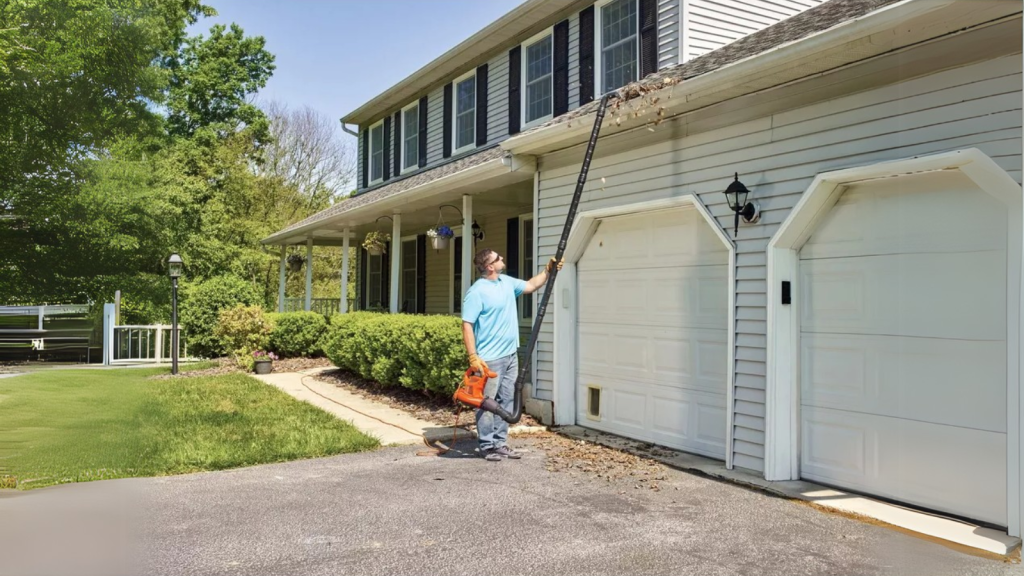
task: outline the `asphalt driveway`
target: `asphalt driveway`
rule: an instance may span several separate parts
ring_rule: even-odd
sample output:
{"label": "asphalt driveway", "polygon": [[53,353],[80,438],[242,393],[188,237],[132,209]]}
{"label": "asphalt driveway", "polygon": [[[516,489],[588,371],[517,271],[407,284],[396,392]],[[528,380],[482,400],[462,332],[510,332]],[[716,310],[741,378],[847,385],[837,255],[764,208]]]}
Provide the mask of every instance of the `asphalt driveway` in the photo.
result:
{"label": "asphalt driveway", "polygon": [[[61,567],[74,574],[293,574],[297,575],[378,574],[674,574],[805,574],[992,575],[1021,573],[1021,566],[971,555],[894,530],[820,512],[806,506],[686,472],[669,471],[658,492],[634,488],[633,482],[546,469],[544,452],[531,449],[523,460],[489,463],[473,457],[417,457],[422,447],[401,447],[369,453],[186,476],[91,483],[0,495],[0,574],[54,573]],[[533,441],[519,439],[514,445],[529,448]]]}

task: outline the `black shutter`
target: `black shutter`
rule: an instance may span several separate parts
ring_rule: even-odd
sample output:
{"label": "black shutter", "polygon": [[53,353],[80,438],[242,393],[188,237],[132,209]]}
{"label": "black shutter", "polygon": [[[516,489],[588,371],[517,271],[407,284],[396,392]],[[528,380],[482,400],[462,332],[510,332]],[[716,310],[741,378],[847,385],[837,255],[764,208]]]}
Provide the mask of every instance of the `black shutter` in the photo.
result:
{"label": "black shutter", "polygon": [[425,314],[426,310],[426,255],[427,239],[426,235],[417,235],[416,256],[417,260],[416,267],[416,306],[415,313]]}
{"label": "black shutter", "polygon": [[519,278],[520,271],[518,267],[519,265],[519,217],[507,219],[507,242],[505,259],[507,275],[514,278]]}
{"label": "black shutter", "polygon": [[363,137],[362,156],[361,160],[362,164],[362,188],[367,188],[369,181],[369,153],[370,137],[368,129],[363,129]]}
{"label": "black shutter", "polygon": [[453,104],[452,100],[453,94],[453,85],[449,84],[444,87],[443,116],[443,158],[449,158],[452,154],[452,118]]}
{"label": "black shutter", "polygon": [[428,97],[425,96],[420,99],[419,108],[419,155],[418,164],[421,168],[427,165],[427,155],[428,107]]}
{"label": "black shutter", "polygon": [[557,117],[568,112],[569,106],[569,23],[567,19],[555,25],[553,35],[553,116]]}
{"label": "black shutter", "polygon": [[383,180],[386,181],[391,178],[391,164],[390,160],[391,152],[391,117],[389,116],[384,118],[383,127]]}
{"label": "black shutter", "polygon": [[488,141],[488,65],[484,64],[477,68],[476,79],[476,143],[477,147],[486,145]]}
{"label": "black shutter", "polygon": [[402,112],[400,111],[395,113],[394,122],[395,128],[394,135],[394,169],[393,173],[396,177],[401,174],[402,162],[403,131]]}
{"label": "black shutter", "polygon": [[359,265],[359,270],[356,281],[356,286],[358,294],[359,310],[367,310],[367,292],[366,285],[368,278],[367,274],[368,268],[368,254],[365,248],[360,248],[358,254]]}
{"label": "black shutter", "polygon": [[639,0],[640,39],[641,69],[640,77],[643,78],[658,71],[657,6],[657,0]]}
{"label": "black shutter", "polygon": [[517,46],[509,51],[509,92],[508,96],[509,122],[508,130],[510,135],[518,134],[521,130],[521,47]]}
{"label": "black shutter", "polygon": [[580,12],[579,17],[580,21],[579,48],[580,67],[579,71],[580,97],[579,105],[583,106],[595,99],[595,73],[594,69],[595,61],[594,47],[595,37],[594,7],[590,6]]}
{"label": "black shutter", "polygon": [[390,286],[390,275],[391,241],[385,244],[385,250],[381,258],[381,305],[385,310],[389,309],[390,304],[389,300],[391,291]]}

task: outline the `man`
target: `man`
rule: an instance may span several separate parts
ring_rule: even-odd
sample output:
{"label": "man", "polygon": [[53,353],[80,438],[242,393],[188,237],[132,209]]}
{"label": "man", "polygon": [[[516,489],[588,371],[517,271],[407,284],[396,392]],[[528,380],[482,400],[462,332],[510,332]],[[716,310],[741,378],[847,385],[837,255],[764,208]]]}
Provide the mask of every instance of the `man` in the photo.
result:
{"label": "man", "polygon": [[[553,257],[542,272],[527,281],[501,275],[507,267],[502,257],[492,250],[486,249],[475,254],[474,264],[480,277],[468,290],[462,307],[463,335],[471,368],[482,375],[490,371],[496,373],[498,377],[488,379],[484,392],[485,396],[496,400],[503,409],[509,412],[513,411],[514,387],[518,372],[519,326],[515,299],[523,294],[532,294],[547,283],[549,270],[556,263]],[[477,430],[480,453],[487,461],[500,461],[507,458],[518,459],[522,456],[507,446],[508,423],[492,413],[478,408],[476,415]],[[558,270],[562,269],[562,262],[558,262]]]}

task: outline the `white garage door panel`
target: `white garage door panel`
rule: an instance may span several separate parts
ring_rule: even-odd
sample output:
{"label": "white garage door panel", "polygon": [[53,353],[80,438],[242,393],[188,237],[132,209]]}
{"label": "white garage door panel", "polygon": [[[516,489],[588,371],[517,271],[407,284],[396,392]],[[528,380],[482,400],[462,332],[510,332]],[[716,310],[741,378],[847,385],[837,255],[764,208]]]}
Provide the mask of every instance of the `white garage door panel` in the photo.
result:
{"label": "white garage door panel", "polygon": [[808,479],[870,493],[941,511],[967,516],[1001,525],[1006,524],[1006,471],[1005,467],[1006,435],[1002,434],[866,414],[859,414],[805,406],[802,410],[802,442],[801,475]]}
{"label": "white garage door panel", "polygon": [[642,324],[647,326],[680,327],[726,328],[727,298],[726,288],[728,273],[726,266],[697,266],[679,268],[637,269],[629,271],[592,271],[579,273],[579,284],[586,287],[579,295],[579,319],[581,323],[597,322],[630,325]]}
{"label": "white garage door panel", "polygon": [[1004,340],[1006,335],[1005,310],[1005,252],[988,251],[976,253],[899,255],[804,261],[801,267],[802,307],[801,329],[805,332],[833,332],[983,340]]}
{"label": "white garage door panel", "polygon": [[603,388],[600,420],[591,419],[586,412],[586,405],[581,403],[577,418],[581,425],[667,446],[680,448],[720,459],[725,451],[725,400],[724,395],[683,390],[671,387],[581,376],[580,398],[585,400],[588,386],[598,386]]}
{"label": "white garage door panel", "polygon": [[847,190],[828,214],[800,254],[803,259],[903,253],[962,252],[996,249],[1003,250],[1006,245],[1006,228],[997,224],[1006,220],[1005,207],[960,173],[945,172],[919,175],[912,178],[886,179],[857,185]]}
{"label": "white garage door panel", "polygon": [[1006,345],[1000,341],[973,341],[852,335],[805,334],[802,338],[800,355],[802,366],[801,396],[804,405],[911,419],[998,432],[1006,432],[1005,386],[975,386],[976,382],[1006,382]]}
{"label": "white garage door panel", "polygon": [[[578,408],[577,421],[581,425],[718,458],[725,456],[728,304],[728,250],[693,208],[640,214],[603,220],[578,264]],[[595,419],[588,414],[588,385],[601,388],[600,415]]]}
{"label": "white garage door panel", "polygon": [[701,390],[724,395],[723,385],[727,369],[727,335],[725,330],[692,329],[675,331],[633,326],[621,326],[593,323],[579,324],[580,359],[579,368],[580,377],[588,376],[646,382],[673,387]]}
{"label": "white garage door panel", "polygon": [[1006,526],[1007,234],[1005,207],[958,173],[943,172],[872,181],[849,187],[802,248],[797,298],[800,302],[801,476],[969,518]]}

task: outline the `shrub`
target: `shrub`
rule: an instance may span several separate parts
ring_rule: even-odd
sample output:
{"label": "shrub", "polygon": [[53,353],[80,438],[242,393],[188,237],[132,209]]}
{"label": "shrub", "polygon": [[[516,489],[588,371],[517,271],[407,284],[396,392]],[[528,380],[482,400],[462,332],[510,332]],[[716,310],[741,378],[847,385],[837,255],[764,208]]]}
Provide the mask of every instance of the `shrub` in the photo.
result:
{"label": "shrub", "polygon": [[274,325],[269,340],[270,349],[283,357],[318,357],[323,356],[323,349],[322,340],[327,331],[328,323],[324,316],[315,312],[294,312],[270,315]]}
{"label": "shrub", "polygon": [[262,298],[260,292],[250,283],[234,276],[221,276],[197,283],[183,286],[180,310],[180,323],[188,345],[190,354],[202,357],[214,357],[222,355],[231,350],[226,345],[214,332],[221,311],[239,305],[260,305]]}
{"label": "shrub", "polygon": [[227,309],[220,312],[214,334],[233,354],[238,365],[244,369],[252,369],[253,361],[252,352],[265,350],[269,344],[272,326],[260,307],[239,305],[233,308]]}
{"label": "shrub", "polygon": [[461,320],[448,316],[395,315],[361,312],[333,316],[323,346],[327,357],[337,366],[389,386],[402,386],[415,390],[424,389],[432,393],[452,395],[460,382],[467,363],[461,332]]}

